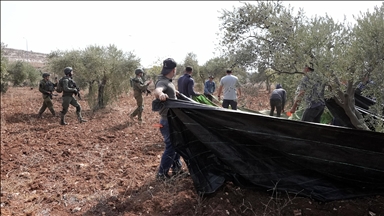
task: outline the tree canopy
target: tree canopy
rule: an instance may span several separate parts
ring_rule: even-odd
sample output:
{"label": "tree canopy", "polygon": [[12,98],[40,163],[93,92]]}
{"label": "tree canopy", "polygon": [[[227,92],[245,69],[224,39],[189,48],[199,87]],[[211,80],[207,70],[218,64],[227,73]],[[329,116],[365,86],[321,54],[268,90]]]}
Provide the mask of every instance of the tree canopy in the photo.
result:
{"label": "tree canopy", "polygon": [[[260,73],[265,73],[266,69],[274,70],[266,74],[267,78],[273,76],[278,81],[282,83],[289,92],[293,92],[298,82],[302,77],[302,70],[305,65],[313,67],[317,73],[321,75],[322,82],[326,82],[328,86],[327,97],[333,97],[343,109],[357,128],[367,129],[366,125],[361,121],[362,117],[355,109],[353,93],[361,80],[368,75],[374,82],[371,95],[377,100],[377,107],[370,111],[381,115],[379,110],[383,103],[383,84],[382,80],[384,55],[384,41],[378,38],[383,38],[384,30],[384,2],[380,8],[376,7],[372,13],[367,12],[355,17],[358,23],[353,26],[345,21],[339,24],[328,16],[322,17],[307,18],[302,10],[295,15],[292,8],[283,6],[281,2],[259,1],[255,3],[244,3],[242,7],[235,8],[231,11],[223,10],[221,15],[223,36],[221,40],[224,55],[233,57],[237,63]],[[295,94],[290,94],[291,98]]]}

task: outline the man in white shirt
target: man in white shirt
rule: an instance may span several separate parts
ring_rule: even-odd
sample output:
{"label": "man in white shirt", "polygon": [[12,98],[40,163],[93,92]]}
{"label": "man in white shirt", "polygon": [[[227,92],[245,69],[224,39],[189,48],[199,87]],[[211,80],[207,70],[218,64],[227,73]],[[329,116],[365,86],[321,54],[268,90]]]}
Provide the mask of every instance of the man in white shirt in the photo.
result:
{"label": "man in white shirt", "polygon": [[220,82],[220,86],[218,91],[218,95],[219,101],[224,87],[223,98],[222,108],[228,108],[230,104],[233,110],[237,110],[237,101],[240,96],[241,98],[241,94],[240,85],[237,77],[232,75],[232,70],[227,70],[227,75],[221,78]]}

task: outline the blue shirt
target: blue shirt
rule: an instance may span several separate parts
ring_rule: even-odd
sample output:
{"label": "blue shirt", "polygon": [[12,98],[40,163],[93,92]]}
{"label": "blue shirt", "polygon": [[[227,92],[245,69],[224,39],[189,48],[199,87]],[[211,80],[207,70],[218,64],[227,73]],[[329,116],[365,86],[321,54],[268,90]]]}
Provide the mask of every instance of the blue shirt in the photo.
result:
{"label": "blue shirt", "polygon": [[213,94],[213,93],[215,90],[215,83],[213,80],[212,82],[209,80],[208,79],[205,83],[204,88],[204,93],[207,94]]}

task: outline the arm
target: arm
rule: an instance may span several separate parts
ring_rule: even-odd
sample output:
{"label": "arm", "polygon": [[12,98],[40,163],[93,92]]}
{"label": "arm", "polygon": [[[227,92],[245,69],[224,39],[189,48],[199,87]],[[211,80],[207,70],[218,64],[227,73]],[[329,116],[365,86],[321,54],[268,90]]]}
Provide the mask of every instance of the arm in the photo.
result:
{"label": "arm", "polygon": [[45,85],[42,80],[41,82],[40,80],[39,87],[39,91],[44,94],[44,93],[48,93],[45,91]]}
{"label": "arm", "polygon": [[218,97],[220,101],[220,98],[222,90],[222,85],[220,85],[218,92]]}
{"label": "arm", "polygon": [[165,101],[168,97],[168,95],[164,93],[163,92],[164,88],[162,87],[157,87],[154,91],[154,96],[158,99],[162,100],[160,101]]}
{"label": "arm", "polygon": [[303,96],[305,92],[306,91],[300,91],[298,95],[296,97],[293,105],[290,111],[291,113],[295,113],[295,112],[297,108],[300,103],[302,95]]}
{"label": "arm", "polygon": [[187,90],[188,88],[188,93],[192,96],[199,96],[200,94],[194,91],[194,81],[192,78],[188,83]]}
{"label": "arm", "polygon": [[68,79],[63,79],[63,91],[66,92],[73,92],[73,93],[77,92],[77,89],[75,88],[69,88],[68,85]]}
{"label": "arm", "polygon": [[152,81],[150,81],[146,84],[142,84],[138,81],[136,81],[138,82],[134,81],[135,83],[134,84],[139,90],[143,92],[143,91],[147,90],[148,87]]}
{"label": "arm", "polygon": [[208,82],[207,80],[204,85],[204,94],[210,94],[210,92],[208,90],[208,84],[207,86]]}

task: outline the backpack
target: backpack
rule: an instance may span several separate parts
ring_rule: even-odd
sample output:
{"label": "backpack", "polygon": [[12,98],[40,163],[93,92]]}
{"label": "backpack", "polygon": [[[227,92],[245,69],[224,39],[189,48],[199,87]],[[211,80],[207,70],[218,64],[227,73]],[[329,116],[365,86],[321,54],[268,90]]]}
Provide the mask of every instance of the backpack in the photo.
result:
{"label": "backpack", "polygon": [[59,93],[63,92],[63,79],[66,77],[62,77],[59,81],[57,87],[56,86],[56,91]]}

